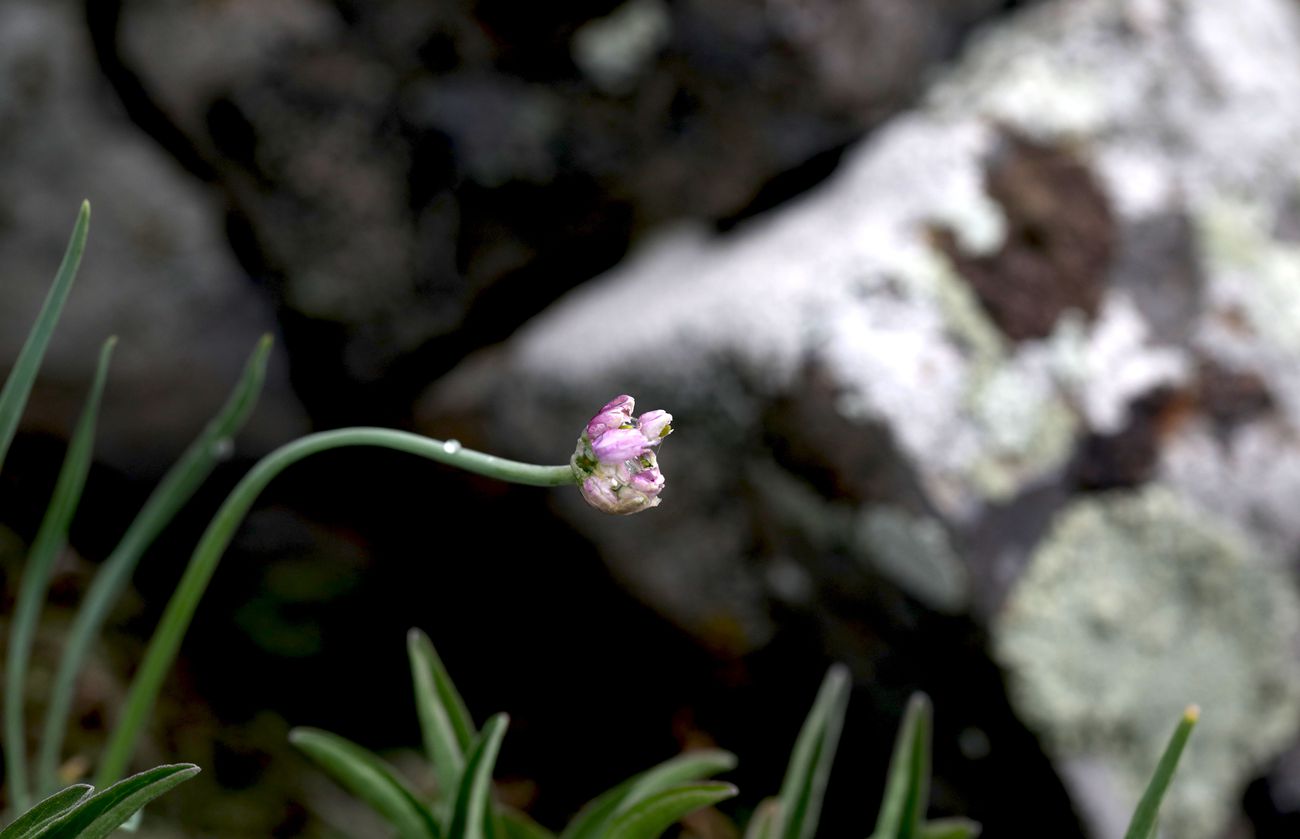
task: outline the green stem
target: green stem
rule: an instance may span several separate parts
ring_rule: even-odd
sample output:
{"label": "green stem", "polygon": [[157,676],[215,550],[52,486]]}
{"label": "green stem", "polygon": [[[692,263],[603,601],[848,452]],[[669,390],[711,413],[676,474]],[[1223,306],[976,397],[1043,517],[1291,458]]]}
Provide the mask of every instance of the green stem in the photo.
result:
{"label": "green stem", "polygon": [[465,449],[453,442],[444,442],[401,431],[378,428],[349,428],[312,434],[282,446],[259,461],[230,493],[203,535],[163,615],[129,691],[120,720],[114,730],[96,775],[95,786],[102,788],[120,779],[126,770],[133,748],[207,585],[221,557],[257,497],[269,483],[287,467],[311,455],[338,448],[364,446],[388,448],[413,454],[485,476],[515,483],[547,487],[577,483],[571,467],[524,464]]}

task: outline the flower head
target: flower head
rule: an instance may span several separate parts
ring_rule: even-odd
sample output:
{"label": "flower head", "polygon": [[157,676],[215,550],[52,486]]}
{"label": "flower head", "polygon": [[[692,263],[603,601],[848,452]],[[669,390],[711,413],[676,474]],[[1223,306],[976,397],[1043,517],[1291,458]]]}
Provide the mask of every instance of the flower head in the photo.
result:
{"label": "flower head", "polygon": [[631,396],[620,395],[605,405],[587,425],[579,440],[570,464],[579,480],[582,495],[592,507],[615,514],[630,514],[657,506],[664,481],[654,450],[672,431],[671,415],[661,410],[647,412],[638,417],[633,416],[635,402]]}

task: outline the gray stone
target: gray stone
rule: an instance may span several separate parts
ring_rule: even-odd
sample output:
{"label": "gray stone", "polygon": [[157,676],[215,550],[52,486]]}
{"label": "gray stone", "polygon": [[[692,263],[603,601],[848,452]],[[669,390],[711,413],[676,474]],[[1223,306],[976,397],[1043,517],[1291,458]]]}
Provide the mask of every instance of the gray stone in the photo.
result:
{"label": "gray stone", "polygon": [[[90,238],[78,281],[52,343],[24,422],[27,428],[63,433],[71,428],[87,390],[100,343],[113,333],[120,336],[101,419],[98,455],[117,466],[154,474],[167,466],[223,402],[260,335],[275,329],[272,309],[231,258],[223,237],[220,198],[192,182],[123,116],[97,76],[77,3],[16,1],[0,5],[0,195],[0,261],[6,280],[0,288],[0,369],[11,365],[56,271],[83,196],[93,204]],[[262,402],[241,440],[254,451],[264,450],[303,428],[302,412],[287,385],[284,356],[277,352]]]}
{"label": "gray stone", "polygon": [[1206,839],[1217,835],[1232,814],[1245,786],[1300,730],[1300,680],[1294,661],[1300,612],[1293,584],[1237,535],[1164,489],[1120,493],[1073,502],[1061,515],[994,625],[996,648],[1011,677],[1012,696],[1061,762],[1088,764],[1111,778],[1110,795],[1120,812],[1132,812],[1171,730],[1186,706],[1197,703],[1203,714],[1162,812],[1170,836]]}

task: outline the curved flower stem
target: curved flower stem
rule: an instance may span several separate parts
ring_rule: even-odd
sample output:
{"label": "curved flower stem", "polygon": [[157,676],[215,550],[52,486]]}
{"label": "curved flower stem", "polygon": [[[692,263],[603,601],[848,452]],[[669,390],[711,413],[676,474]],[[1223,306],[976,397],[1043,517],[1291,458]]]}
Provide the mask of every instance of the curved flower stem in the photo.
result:
{"label": "curved flower stem", "polygon": [[264,457],[233,489],[205,531],[165,611],[133,681],[122,712],[97,771],[95,786],[102,788],[120,779],[127,768],[136,740],[204,592],[221,557],[258,495],[282,470],[308,456],[333,449],[357,446],[374,446],[407,452],[482,475],[510,482],[543,487],[569,485],[577,482],[570,466],[543,466],[516,462],[465,449],[456,444],[391,429],[361,427],[341,429],[308,435],[285,445]]}

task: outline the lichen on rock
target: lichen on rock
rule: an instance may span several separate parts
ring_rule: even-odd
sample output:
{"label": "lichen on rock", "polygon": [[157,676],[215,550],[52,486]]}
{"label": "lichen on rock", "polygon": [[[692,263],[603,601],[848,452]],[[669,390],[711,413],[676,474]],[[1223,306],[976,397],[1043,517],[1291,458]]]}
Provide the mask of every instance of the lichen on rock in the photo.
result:
{"label": "lichen on rock", "polygon": [[1180,711],[1190,703],[1200,704],[1204,716],[1164,808],[1168,835],[1195,839],[1214,836],[1228,818],[1246,782],[1296,734],[1300,712],[1300,682],[1292,665],[1300,611],[1291,581],[1257,557],[1255,549],[1240,536],[1162,488],[1080,499],[1063,511],[993,626],[996,654],[1008,670],[1013,699],[1023,716],[1038,728],[1058,761],[1101,761],[1130,800],[1116,803],[1123,810],[1133,806]]}

